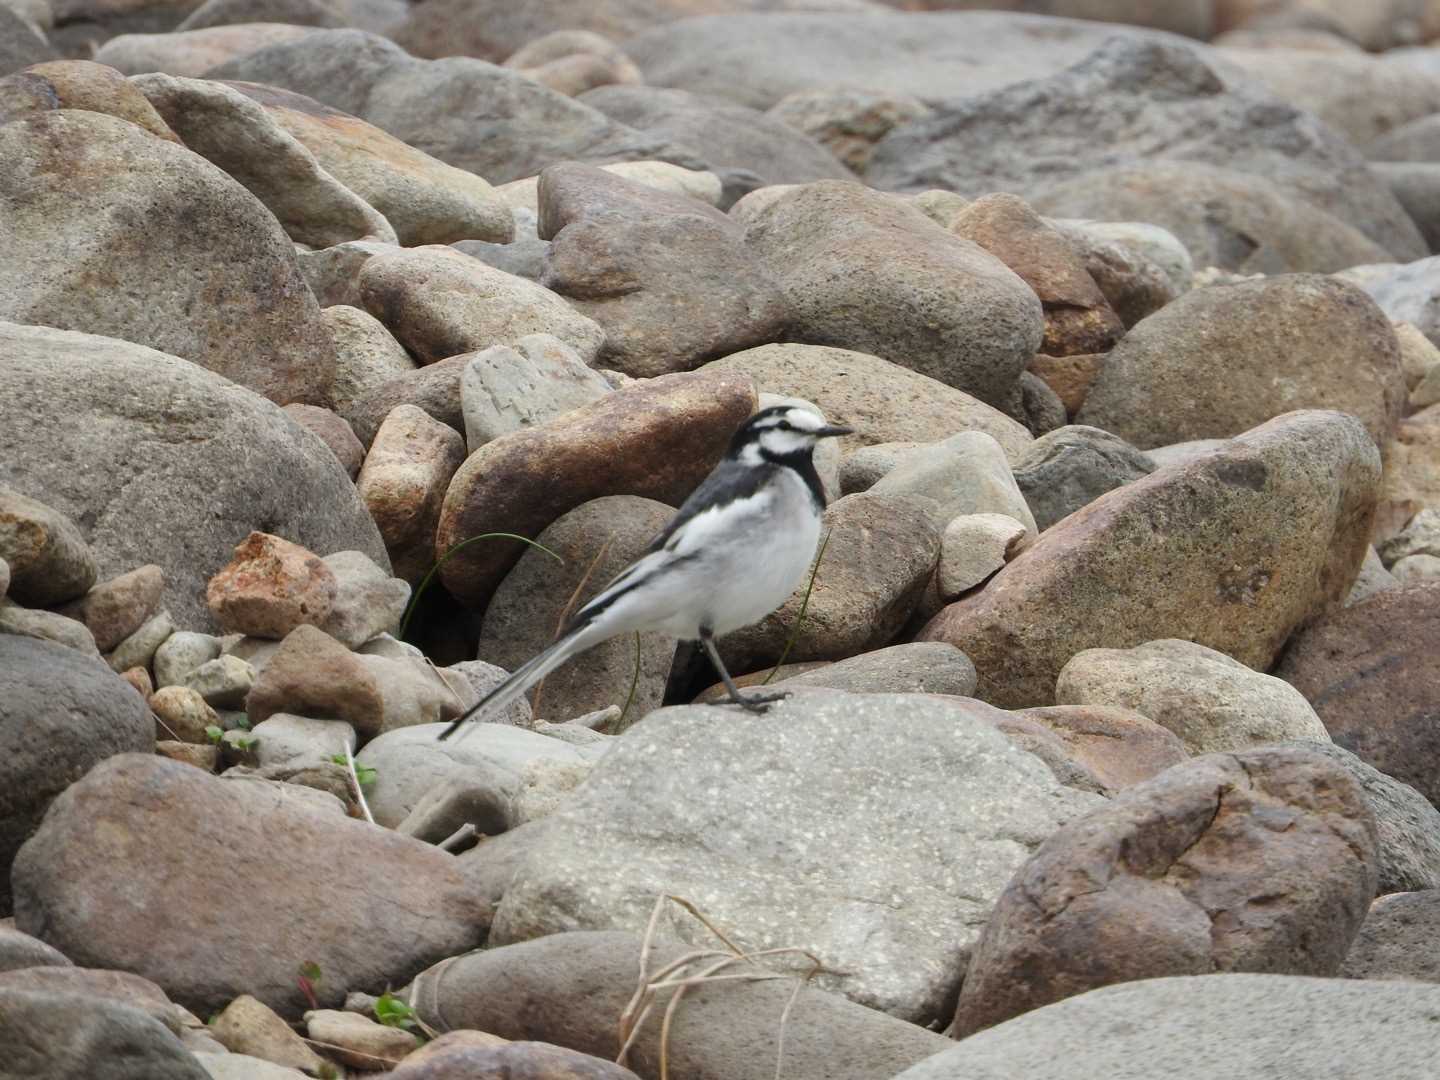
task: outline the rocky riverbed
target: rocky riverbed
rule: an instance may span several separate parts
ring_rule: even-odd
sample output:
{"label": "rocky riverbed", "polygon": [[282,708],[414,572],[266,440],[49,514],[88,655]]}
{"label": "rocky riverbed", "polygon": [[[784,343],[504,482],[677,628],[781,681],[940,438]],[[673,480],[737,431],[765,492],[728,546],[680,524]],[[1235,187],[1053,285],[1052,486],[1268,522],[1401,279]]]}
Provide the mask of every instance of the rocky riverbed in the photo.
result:
{"label": "rocky riverbed", "polygon": [[[1433,1078],[1440,1055],[1440,110],[1440,4],[1433,0],[892,0],[0,0],[0,1077],[51,1080],[278,1080],[305,1077],[759,1080],[1011,1080]],[[640,554],[754,411],[783,401],[854,429],[817,452],[827,537],[807,580],[779,610],[718,642],[738,681],[791,691],[763,716],[722,705],[703,653],[653,633],[616,637],[552,673],[528,697],[445,743],[438,732],[552,639],[569,614]]]}

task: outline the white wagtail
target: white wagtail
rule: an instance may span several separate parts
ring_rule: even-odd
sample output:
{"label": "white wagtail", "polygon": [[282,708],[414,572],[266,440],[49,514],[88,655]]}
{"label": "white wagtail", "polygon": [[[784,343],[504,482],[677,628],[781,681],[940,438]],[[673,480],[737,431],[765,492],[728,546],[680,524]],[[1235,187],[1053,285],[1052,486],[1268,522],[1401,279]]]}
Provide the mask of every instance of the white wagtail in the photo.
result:
{"label": "white wagtail", "polygon": [[570,658],[620,633],[650,631],[702,643],[729,693],[729,702],[759,713],[785,692],[740,694],[716,649],[714,638],[759,621],[787,600],[809,568],[819,542],[824,496],[811,454],[820,439],[851,434],[851,428],[827,424],[808,409],[777,405],[754,414],[737,431],[724,458],[691,495],[639,559],[622,572],[573,616],[555,643],[523,665],[439,735],[446,739],[474,714],[500,710]]}

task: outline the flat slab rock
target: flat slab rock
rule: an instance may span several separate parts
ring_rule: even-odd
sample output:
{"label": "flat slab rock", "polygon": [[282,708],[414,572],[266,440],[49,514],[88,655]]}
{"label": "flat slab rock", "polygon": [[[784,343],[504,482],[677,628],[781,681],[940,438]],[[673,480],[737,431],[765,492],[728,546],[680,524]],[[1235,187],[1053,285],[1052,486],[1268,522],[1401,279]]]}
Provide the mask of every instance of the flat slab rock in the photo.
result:
{"label": "flat slab rock", "polygon": [[[854,695],[816,690],[789,700],[760,717],[712,707],[673,707],[653,713],[618,739],[565,806],[548,819],[500,904],[489,941],[502,945],[574,928],[644,930],[657,894],[674,893],[693,902],[743,947],[799,946],[813,951],[829,970],[813,983],[904,1019],[925,1023],[941,1019],[957,988],[967,952],[1001,889],[1028,854],[1060,824],[1097,804],[1098,798],[1061,787],[1040,760],[1017,749],[991,725],[998,712],[968,699],[882,694]],[[663,935],[709,946],[708,932],[687,917],[664,923]]]}

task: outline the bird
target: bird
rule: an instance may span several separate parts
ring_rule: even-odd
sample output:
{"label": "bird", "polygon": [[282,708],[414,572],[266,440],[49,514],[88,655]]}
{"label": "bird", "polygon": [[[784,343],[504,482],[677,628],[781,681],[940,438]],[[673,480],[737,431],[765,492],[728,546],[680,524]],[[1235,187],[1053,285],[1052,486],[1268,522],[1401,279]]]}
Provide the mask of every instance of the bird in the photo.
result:
{"label": "bird", "polygon": [[820,440],[852,434],[853,428],[828,423],[809,408],[778,404],[753,413],[736,431],[724,456],[637,559],[576,612],[553,643],[515,671],[438,735],[443,741],[475,715],[499,711],[570,658],[623,632],[650,631],[701,644],[722,680],[729,697],[716,703],[738,705],[751,712],[764,712],[770,703],[788,696],[782,691],[744,695],[736,686],[715,645],[716,638],[765,618],[790,596],[811,565],[820,536],[825,497],[812,455]]}

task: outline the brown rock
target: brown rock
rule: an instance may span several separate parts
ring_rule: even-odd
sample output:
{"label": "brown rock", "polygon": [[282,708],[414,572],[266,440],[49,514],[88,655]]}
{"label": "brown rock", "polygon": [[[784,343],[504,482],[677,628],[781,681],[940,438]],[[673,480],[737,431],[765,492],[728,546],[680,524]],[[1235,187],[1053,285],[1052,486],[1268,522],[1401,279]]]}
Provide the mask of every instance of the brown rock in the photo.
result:
{"label": "brown rock", "polygon": [[1040,352],[1055,357],[1107,352],[1124,333],[1125,328],[1065,237],[1048,225],[1018,196],[1007,194],[985,195],[966,206],[950,223],[950,232],[975,242],[1000,259],[1024,280],[1040,298],[1045,315],[1045,332]]}
{"label": "brown rock", "polygon": [[1440,726],[1436,722],[1436,703],[1440,698],[1440,583],[1428,582],[1388,590],[1358,604],[1326,615],[1294,636],[1275,673],[1299,689],[1312,704],[1334,741],[1376,768],[1416,788],[1433,803],[1440,807]]}
{"label": "brown rock", "polygon": [[508,1045],[509,1041],[498,1036],[471,1029],[460,1029],[443,1032],[408,1055],[404,1063],[405,1067],[413,1067],[432,1059],[458,1050],[491,1049]]}
{"label": "brown rock", "polygon": [[211,745],[206,728],[221,725],[218,715],[197,690],[184,686],[167,686],[156,691],[148,697],[148,704],[157,719],[156,737],[192,744]]}
{"label": "brown rock", "polygon": [[389,1080],[444,1080],[459,1076],[534,1077],[538,1080],[638,1080],[637,1074],[608,1060],[544,1042],[518,1041],[496,1046],[458,1046],[434,1049],[427,1045],[425,1056],[413,1055],[389,1076]]}
{"label": "brown rock", "polygon": [[1401,421],[1396,430],[1394,439],[1384,450],[1384,477],[1376,523],[1376,537],[1385,537],[1397,532],[1420,510],[1428,508],[1440,509],[1440,405],[1433,405]]}
{"label": "brown rock", "polygon": [[283,638],[299,625],[321,625],[329,615],[339,588],[334,574],[317,555],[283,538],[256,531],[239,544],[230,563],[210,579],[206,592],[207,605],[224,631],[274,639]]}
{"label": "brown rock", "polygon": [[241,994],[232,1001],[208,1025],[208,1033],[232,1053],[249,1055],[286,1067],[318,1075],[324,1062],[275,1011],[249,994]]}
{"label": "brown rock", "polygon": [[347,421],[329,409],[313,405],[292,404],[284,406],[284,411],[303,427],[321,439],[335,456],[352,480],[356,478],[364,460],[365,450]]}
{"label": "brown rock", "polygon": [[106,65],[78,59],[54,61],[33,65],[22,72],[25,77],[40,81],[49,93],[53,94],[57,109],[82,109],[107,114],[137,125],[155,136],[177,144],[181,142],[144,96],[119,71]]}
{"label": "brown rock", "polygon": [[778,338],[789,312],[779,285],[745,243],[745,228],[715,208],[681,195],[669,194],[577,161],[549,166],[539,176],[539,237],[552,242],[541,283],[565,297],[604,328],[605,340],[596,363],[640,378],[693,368],[705,361]]}
{"label": "brown rock", "polygon": [[256,22],[166,33],[144,34],[123,34],[109,39],[95,54],[95,61],[114,67],[127,75],[157,72],[186,77],[201,78],[213,68],[227,61],[279,43],[291,41],[312,32],[311,28],[278,23]]}
{"label": "brown rock", "polygon": [[220,751],[218,746],[209,744],[201,745],[173,740],[159,740],[156,744],[156,754],[176,762],[197,767],[208,773],[214,773],[220,761]]}
{"label": "brown rock", "polygon": [[372,445],[383,422],[398,405],[412,405],[422,410],[435,420],[452,428],[463,437],[465,429],[460,385],[463,372],[473,358],[473,354],[464,354],[439,361],[383,381],[367,390],[354,401],[347,417],[360,441],[368,447]]}
{"label": "brown rock", "polygon": [[397,405],[380,426],[357,482],[357,489],[380,530],[396,575],[416,585],[436,562],[435,536],[442,503],[450,481],[466,457],[464,439],[453,429],[412,404]]}
{"label": "brown rock", "polygon": [[[719,460],[737,426],[756,409],[755,393],[749,377],[728,371],[672,374],[633,384],[539,426],[517,431],[489,442],[465,460],[449,486],[435,539],[437,556],[448,552],[461,541],[484,532],[505,531],[533,538],[554,519],[583,502],[609,494],[634,494],[678,506]],[[517,541],[498,540],[470,546],[447,560],[440,574],[447,589],[466,604],[482,608],[522,551]]]}
{"label": "brown rock", "polygon": [[1112,791],[1089,767],[1078,760],[1059,737],[1043,725],[1019,713],[996,715],[994,722],[996,728],[1018,747],[1042,761],[1059,783],[1075,789],[1100,795],[1108,795]]}
{"label": "brown rock", "polygon": [[384,702],[380,685],[360,657],[323,632],[310,625],[301,625],[287,634],[279,649],[267,662],[246,699],[247,716],[253,726],[280,712],[348,721],[359,733],[377,733],[383,724]]}
{"label": "brown rock", "polygon": [[78,527],[63,513],[8,487],[0,486],[0,556],[8,564],[9,582],[5,597],[18,603],[38,606],[66,601],[83,595],[93,586],[97,576],[96,561]]}
{"label": "brown rock", "polygon": [[1293,629],[1345,598],[1368,547],[1380,455],[1358,420],[1339,412],[1301,411],[1277,418],[1188,462],[1170,466],[1107,494],[1053,526],[977,593],[948,606],[925,627],[920,639],[949,641],[972,658],[979,674],[979,697],[1008,708],[1053,704],[1056,676],[1070,657],[1086,648],[1126,648],[1161,638],[1181,638],[1216,649],[1257,670],[1266,670]]}
{"label": "brown rock", "polygon": [[133,633],[159,610],[164,586],[164,574],[161,567],[150,564],[94,586],[86,595],[63,608],[61,613],[84,623],[94,636],[97,648],[102,652],[109,652]]}
{"label": "brown rock", "polygon": [[1168,768],[1188,759],[1189,755],[1178,736],[1134,710],[1111,706],[1067,705],[1022,710],[1017,714],[1045,726],[1063,741],[1072,757],[1091,771],[1110,790],[1117,791],[1146,781]]}
{"label": "brown rock", "polygon": [[1384,895],[1375,899],[1346,957],[1341,974],[1349,978],[1397,980],[1440,983],[1440,953],[1435,946],[1440,937],[1440,889]]}
{"label": "brown rock", "polygon": [[1072,417],[1079,412],[1092,385],[1106,359],[1106,354],[1086,354],[1059,356],[1037,354],[1028,369],[1054,391],[1064,405],[1068,415]]}
{"label": "brown rock", "polygon": [[1378,861],[1376,824],[1359,786],[1344,769],[1317,755],[1290,749],[1268,748],[1197,758],[1117,795],[1111,803],[1060,828],[1019,871],[998,902],[970,960],[951,1034],[958,1039],[1027,1011],[1103,985],[1155,977],[1223,971],[1270,972],[1324,976],[1336,974],[1374,894]]}
{"label": "brown rock", "polygon": [[120,672],[121,677],[132,686],[143,699],[148,699],[155,689],[151,675],[148,669],[142,666],[135,666]]}

